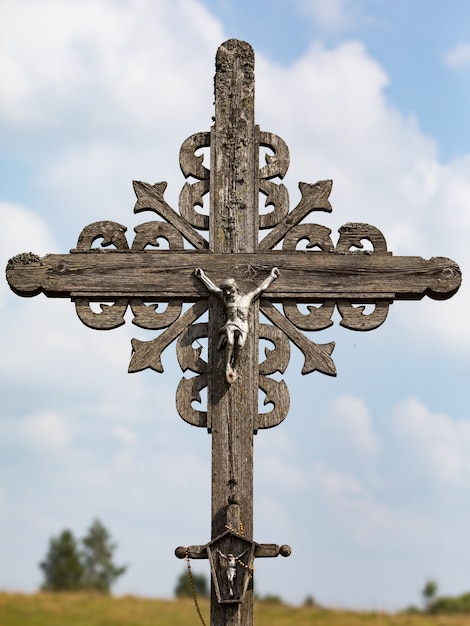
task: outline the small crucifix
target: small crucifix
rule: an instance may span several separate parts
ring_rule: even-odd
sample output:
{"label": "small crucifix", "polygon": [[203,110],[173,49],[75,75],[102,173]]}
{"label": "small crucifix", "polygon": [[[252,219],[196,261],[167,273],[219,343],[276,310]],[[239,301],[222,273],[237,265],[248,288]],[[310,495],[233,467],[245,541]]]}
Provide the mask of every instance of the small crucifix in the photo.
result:
{"label": "small crucifix", "polygon": [[[194,373],[181,379],[176,392],[176,406],[181,417],[190,424],[207,428],[212,438],[212,526],[210,543],[176,548],[178,558],[208,558],[212,569],[211,626],[249,626],[253,624],[253,593],[250,575],[257,557],[289,556],[290,547],[253,542],[253,435],[261,429],[279,425],[287,415],[290,400],[286,383],[270,375],[284,372],[289,361],[289,343],[293,343],[304,355],[303,375],[315,371],[334,376],[333,343],[316,344],[302,331],[319,331],[331,326],[334,309],[340,313],[342,326],[354,330],[371,330],[383,323],[393,300],[413,300],[428,296],[437,300],[451,297],[461,285],[459,265],[447,258],[393,257],[380,230],[368,224],[348,223],[339,229],[339,239],[334,243],[329,228],[306,220],[313,212],[333,210],[328,200],[332,182],[300,183],[301,199],[291,211],[287,189],[281,182],[290,163],[287,145],[276,135],[260,130],[254,122],[254,52],[247,43],[229,39],[217,51],[215,83],[215,123],[209,132],[195,133],[181,145],[180,166],[188,181],[181,190],[178,213],[164,200],[165,183],[133,182],[137,198],[134,212],[152,211],[161,219],[137,225],[131,246],[127,240],[125,225],[103,220],[84,227],[71,254],[48,255],[42,258],[26,252],[8,261],[7,280],[16,294],[72,298],[80,319],[91,328],[110,329],[123,325],[126,310],[131,307],[134,324],[150,330],[166,329],[150,341],[132,340],[133,352],[128,371],[136,372],[149,368],[162,373],[161,352],[176,339],[178,360],[182,370]],[[258,340],[267,340],[274,348],[265,351],[265,359],[259,364]],[[265,395],[265,403],[273,408],[267,412],[258,412],[259,388]],[[198,340],[208,337],[208,361],[202,359]],[[210,148],[210,169],[206,168],[199,150]],[[200,392],[207,387],[207,409],[202,410]],[[259,164],[260,148],[268,149],[264,164]],[[259,210],[260,192],[265,198],[266,213]],[[90,307],[91,302],[102,302],[99,313]],[[209,195],[209,211],[204,211],[204,198]],[[307,304],[308,314],[299,310],[298,304]],[[168,243],[168,249],[158,249],[162,239]],[[260,311],[269,323],[260,323]],[[207,311],[207,321],[198,321]],[[161,313],[160,303],[168,303]]]}

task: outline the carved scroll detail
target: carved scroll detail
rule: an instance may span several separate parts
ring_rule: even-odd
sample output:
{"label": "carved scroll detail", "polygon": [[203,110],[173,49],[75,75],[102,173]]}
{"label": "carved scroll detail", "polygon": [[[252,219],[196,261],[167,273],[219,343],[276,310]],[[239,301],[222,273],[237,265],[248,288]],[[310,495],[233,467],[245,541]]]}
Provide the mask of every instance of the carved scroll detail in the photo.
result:
{"label": "carved scroll detail", "polygon": [[181,169],[185,178],[191,176],[199,180],[208,179],[211,172],[203,165],[204,155],[196,155],[195,152],[199,149],[210,146],[210,132],[198,132],[188,137],[181,145],[179,159]]}
{"label": "carved scroll detail", "polygon": [[203,427],[207,427],[207,412],[198,410],[192,406],[192,402],[201,402],[201,398],[200,391],[208,385],[207,375],[200,375],[188,379],[183,377],[179,382],[176,393],[176,407],[179,414],[184,421],[194,426]]}
{"label": "carved scroll detail", "polygon": [[75,297],[75,303],[76,311],[79,318],[85,325],[91,328],[101,330],[109,330],[117,328],[125,323],[124,316],[129,302],[127,298],[117,298],[113,304],[100,303],[101,312],[94,312],[90,306],[90,300],[87,298]]}
{"label": "carved scroll detail", "polygon": [[278,224],[288,213],[289,209],[289,197],[287,188],[282,184],[276,184],[268,180],[260,180],[260,191],[266,196],[265,207],[274,206],[273,210],[267,213],[260,214],[259,219],[259,229],[267,229],[272,228]]}
{"label": "carved scroll detail", "polygon": [[284,380],[278,381],[267,376],[276,372],[284,373],[289,362],[290,354],[290,349],[288,337],[276,326],[265,324],[259,324],[259,339],[265,339],[269,341],[274,345],[274,349],[265,348],[265,360],[259,364],[259,387],[265,394],[264,405],[273,404],[273,409],[267,413],[258,413],[255,429],[274,427],[283,421],[287,415],[290,403],[289,392],[286,384]]}
{"label": "carved scroll detail", "polygon": [[259,379],[259,387],[265,392],[266,396],[264,402],[264,406],[271,403],[275,406],[272,411],[265,413],[258,413],[257,420],[257,428],[262,429],[274,427],[281,423],[288,414],[290,404],[290,400],[288,388],[284,380],[279,381],[260,374]]}
{"label": "carved scroll detail", "polygon": [[181,379],[176,392],[176,406],[179,414],[186,422],[195,426],[207,427],[207,411],[196,410],[192,405],[193,402],[201,403],[201,398],[200,391],[206,387],[208,383],[207,370],[207,362],[200,358],[202,347],[193,348],[193,343],[200,338],[208,337],[208,323],[198,323],[190,326],[178,337],[177,344],[177,356],[180,367],[183,371],[190,370],[199,375],[188,379],[184,377]]}
{"label": "carved scroll detail", "polygon": [[164,222],[154,221],[150,221],[138,225],[134,230],[136,235],[132,244],[132,251],[142,251],[148,246],[159,247],[158,239],[163,239],[167,241],[171,250],[184,250],[184,245],[183,238],[180,232],[172,225]]}
{"label": "carved scroll detail", "polygon": [[265,229],[273,228],[289,213],[289,196],[288,191],[285,185],[272,182],[271,179],[276,177],[282,179],[285,175],[289,166],[289,154],[288,147],[282,139],[273,133],[264,132],[260,132],[259,137],[259,142],[260,146],[269,148],[273,151],[273,155],[265,154],[266,164],[260,169],[259,176],[260,191],[266,196],[265,207],[274,206],[273,210],[259,216],[259,229]]}
{"label": "carved scroll detail", "polygon": [[266,154],[266,165],[260,169],[259,176],[264,179],[271,179],[276,177],[283,178],[287,172],[290,160],[288,146],[280,137],[273,133],[264,131],[260,131],[259,136],[259,142],[260,146],[266,147],[273,151],[273,155]]}
{"label": "carved scroll detail", "polygon": [[305,360],[302,370],[302,374],[306,374],[316,370],[328,375],[336,376],[336,368],[330,355],[333,351],[335,343],[331,342],[327,344],[316,344],[312,342],[306,337],[267,300],[261,300],[260,305],[260,309],[268,319],[285,333],[288,337],[304,354]]}
{"label": "carved scroll detail", "polygon": [[331,317],[334,311],[335,305],[335,301],[326,300],[322,305],[307,305],[309,313],[305,314],[300,311],[295,300],[285,300],[283,304],[284,313],[287,319],[299,329],[304,330],[312,331],[325,329],[329,327],[333,324]]}
{"label": "carved scroll detail", "polygon": [[385,320],[387,316],[391,300],[380,300],[376,301],[374,310],[370,313],[364,313],[365,309],[364,305],[354,305],[347,300],[337,300],[337,307],[342,319],[340,325],[351,330],[364,331],[372,330],[380,326]]}
{"label": "carved scroll detail", "polygon": [[133,355],[132,355],[128,371],[135,372],[150,368],[158,372],[163,372],[163,366],[161,360],[161,355],[165,348],[173,342],[185,329],[199,318],[207,309],[208,302],[203,300],[195,304],[156,338],[150,341],[143,341],[136,339],[132,340]]}
{"label": "carved scroll detail", "polygon": [[203,164],[204,155],[196,155],[195,153],[198,149],[210,146],[210,132],[201,132],[192,135],[183,142],[180,151],[180,166],[185,178],[192,177],[196,178],[198,182],[191,184],[187,182],[182,188],[179,199],[179,209],[182,217],[195,228],[202,230],[209,230],[209,216],[195,210],[196,206],[203,207],[203,197],[210,191],[210,171]]}
{"label": "carved scroll detail", "polygon": [[72,252],[85,252],[93,249],[93,243],[102,237],[101,247],[105,247],[113,245],[119,250],[128,250],[129,248],[125,234],[127,228],[119,223],[112,221],[99,221],[88,225],[84,228],[79,236],[76,249]]}
{"label": "carved scroll detail", "polygon": [[203,374],[207,374],[207,362],[200,358],[202,350],[202,346],[197,348],[193,347],[193,343],[200,338],[206,338],[208,335],[208,323],[198,323],[190,326],[180,335],[177,341],[177,356],[180,367],[183,371],[190,370],[196,373]]}
{"label": "carved scroll detail", "polygon": [[157,310],[159,306],[166,306],[159,303],[146,303],[141,299],[134,298],[130,300],[130,304],[134,317],[132,321],[135,325],[142,328],[155,330],[164,328],[170,325],[181,315],[182,307],[182,299],[173,299],[161,313]]}
{"label": "carved scroll detail", "polygon": [[361,223],[347,223],[340,227],[339,231],[340,235],[336,248],[336,253],[344,253],[351,252],[352,248],[363,249],[363,240],[369,241],[372,245],[374,253],[387,253],[387,244],[384,236],[379,229],[372,225]]}
{"label": "carved scroll detail", "polygon": [[308,215],[313,211],[319,210],[324,211],[331,212],[332,208],[328,199],[332,186],[332,180],[326,180],[324,181],[319,181],[315,184],[299,183],[299,188],[301,192],[301,200],[295,208],[283,218],[259,244],[259,250],[268,250],[274,248],[285,236],[289,230],[298,224]]}
{"label": "carved scroll detail", "polygon": [[277,372],[284,373],[288,365],[290,356],[290,347],[289,342],[286,336],[280,329],[275,326],[264,324],[259,324],[259,340],[266,339],[274,345],[274,350],[265,346],[265,360],[259,364],[259,373],[262,375],[269,375]]}
{"label": "carved scroll detail", "polygon": [[203,197],[209,192],[210,186],[209,180],[202,180],[192,184],[185,183],[181,191],[179,199],[179,209],[183,218],[195,228],[206,231],[209,230],[209,216],[200,212],[196,211],[194,207],[198,206],[202,208],[204,205]]}
{"label": "carved scroll detail", "polygon": [[310,223],[308,224],[303,224],[292,227],[286,234],[283,241],[283,250],[291,251],[295,251],[299,243],[303,240],[307,240],[306,249],[311,250],[316,248],[322,252],[330,252],[334,251],[334,245],[330,237],[331,229],[321,225]]}
{"label": "carved scroll detail", "polygon": [[[392,254],[387,249],[387,244],[384,236],[380,230],[370,224],[358,223],[347,223],[340,227],[339,231],[340,235],[335,252],[342,254]],[[337,300],[337,308],[342,318],[340,325],[351,330],[364,331],[372,330],[380,326],[386,319],[393,298],[374,301],[374,310],[369,313],[365,312],[366,307],[362,304],[356,304],[346,299]],[[368,241],[372,246],[372,250],[364,249],[363,241]]]}
{"label": "carved scroll detail", "polygon": [[167,222],[175,227],[187,241],[197,249],[208,249],[209,245],[206,239],[199,234],[188,222],[170,207],[163,197],[167,186],[167,182],[160,182],[153,185],[143,182],[133,181],[133,186],[137,197],[137,201],[134,207],[134,213],[149,210],[154,211]]}

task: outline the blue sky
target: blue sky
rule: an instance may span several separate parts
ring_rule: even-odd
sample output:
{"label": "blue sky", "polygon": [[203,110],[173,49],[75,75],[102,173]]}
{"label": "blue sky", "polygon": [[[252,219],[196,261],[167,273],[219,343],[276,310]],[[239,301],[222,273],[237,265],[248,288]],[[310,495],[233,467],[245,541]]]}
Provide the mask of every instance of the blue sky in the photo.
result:
{"label": "blue sky", "polygon": [[[294,207],[299,195],[297,183],[333,178],[332,212],[317,219],[335,232],[347,221],[367,222],[382,230],[394,255],[449,256],[462,265],[464,286],[451,301],[394,302],[384,326],[362,334],[334,326],[313,337],[318,342],[334,341],[338,377],[301,376],[301,357],[294,347],[285,377],[291,394],[291,411],[282,425],[255,437],[255,540],[292,544],[292,557],[256,563],[258,593],[276,593],[295,604],[310,594],[325,605],[393,610],[418,602],[426,578],[436,577],[444,594],[468,592],[470,501],[470,464],[468,291],[465,278],[470,262],[468,247],[470,180],[469,100],[470,88],[469,6],[464,2],[309,0],[233,1],[159,0],[42,0],[5,0],[0,7],[0,210],[3,225],[0,246],[3,264],[18,251],[68,252],[86,224],[107,218],[133,227],[144,220],[133,212],[132,180],[168,181],[167,199],[174,208],[184,181],[178,166],[179,147],[187,136],[210,127],[213,110],[212,83],[216,48],[231,36],[251,42],[256,54],[256,118],[262,129],[279,134],[289,146],[292,162],[285,180]],[[4,283],[0,288],[2,351],[0,355],[0,589],[34,591],[42,581],[37,564],[44,556],[49,538],[67,527],[82,536],[95,516],[105,522],[119,544],[117,560],[131,565],[115,592],[169,597],[183,565],[172,556],[175,546],[207,541],[210,524],[210,438],[204,431],[188,427],[175,413],[174,394],[181,375],[171,346],[164,354],[165,373],[127,374],[131,337],[149,337],[131,324],[109,332],[92,331],[81,324],[70,301],[15,297]]]}
{"label": "blue sky", "polygon": [[[274,61],[287,65],[303,54],[314,41],[322,41],[325,46],[332,47],[347,39],[357,39],[364,43],[368,51],[386,70],[389,81],[387,95],[402,112],[417,114],[422,129],[438,138],[442,158],[448,158],[468,151],[468,133],[462,132],[466,122],[469,103],[468,77],[463,66],[450,71],[446,57],[451,51],[468,40],[468,23],[470,8],[464,0],[454,0],[445,6],[438,2],[397,0],[391,3],[386,0],[318,2],[279,0],[228,2],[224,0],[212,0],[206,4],[223,21],[229,35],[256,42],[257,49]],[[452,125],[446,124],[444,113],[452,116]]]}

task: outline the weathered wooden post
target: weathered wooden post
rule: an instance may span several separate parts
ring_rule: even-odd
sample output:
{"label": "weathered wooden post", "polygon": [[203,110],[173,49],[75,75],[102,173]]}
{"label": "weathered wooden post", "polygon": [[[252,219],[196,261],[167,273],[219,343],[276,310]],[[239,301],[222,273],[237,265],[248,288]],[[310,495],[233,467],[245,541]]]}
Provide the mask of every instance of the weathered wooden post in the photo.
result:
{"label": "weathered wooden post", "polygon": [[[30,297],[41,292],[50,297],[70,297],[82,322],[94,329],[111,329],[123,324],[126,308],[131,307],[136,325],[149,329],[166,329],[151,341],[134,340],[129,372],[150,368],[162,373],[161,353],[177,338],[177,354],[181,369],[196,374],[180,381],[176,394],[177,411],[188,424],[207,428],[212,437],[212,529],[209,543],[176,548],[178,558],[209,558],[212,573],[211,626],[250,626],[253,622],[253,598],[250,577],[256,557],[289,556],[290,547],[253,542],[253,435],[260,429],[278,426],[288,414],[289,396],[286,383],[269,377],[276,372],[284,372],[289,360],[289,340],[301,350],[305,358],[302,374],[318,371],[334,377],[333,343],[315,344],[300,331],[317,331],[329,327],[335,307],[339,311],[344,328],[363,331],[379,327],[394,299],[449,298],[461,285],[461,273],[457,264],[446,258],[393,257],[380,230],[367,224],[349,223],[339,228],[339,240],[334,244],[329,228],[303,220],[314,211],[332,211],[328,198],[332,183],[324,180],[314,184],[300,183],[301,199],[291,212],[287,190],[281,182],[290,163],[287,145],[276,135],[262,131],[254,124],[254,54],[249,44],[230,39],[217,52],[215,84],[215,122],[210,132],[195,133],[183,143],[179,157],[184,176],[197,182],[186,183],[181,191],[178,214],[164,200],[165,183],[150,184],[134,181],[137,202],[133,211],[154,211],[162,220],[146,222],[135,228],[135,236],[130,247],[123,226],[112,221],[96,222],[84,228],[71,254],[38,256],[31,253],[21,254],[8,261],[7,280],[17,294]],[[258,339],[266,339],[274,346],[259,365]],[[272,411],[258,413],[259,388],[263,391]],[[208,359],[205,363],[195,341],[208,337]],[[195,409],[202,389],[207,388],[207,411]],[[196,151],[210,147],[210,171]],[[270,212],[260,214],[258,203],[260,191]],[[209,216],[198,209],[210,193]],[[258,160],[261,146],[270,151],[261,167]],[[168,241],[169,250],[157,250],[160,237]],[[92,301],[104,302],[98,314],[89,306]],[[308,315],[297,309],[300,303],[308,304]],[[160,313],[156,302],[168,303],[167,309]],[[259,324],[259,311],[271,324]],[[302,240],[307,240],[306,250],[296,249]],[[208,322],[196,321],[208,310]],[[365,304],[374,305],[371,313],[365,312]],[[183,314],[185,302],[193,303]]]}

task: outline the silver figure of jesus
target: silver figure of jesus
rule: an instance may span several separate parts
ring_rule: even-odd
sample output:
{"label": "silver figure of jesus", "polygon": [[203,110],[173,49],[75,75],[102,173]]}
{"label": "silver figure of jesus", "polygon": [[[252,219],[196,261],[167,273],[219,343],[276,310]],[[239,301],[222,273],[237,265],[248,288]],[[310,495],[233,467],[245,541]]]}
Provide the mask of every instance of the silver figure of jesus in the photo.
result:
{"label": "silver figure of jesus", "polygon": [[217,296],[223,303],[226,315],[226,321],[219,331],[220,337],[218,350],[225,346],[226,352],[225,362],[226,366],[226,379],[229,384],[233,383],[237,378],[237,368],[241,350],[245,344],[249,332],[248,317],[250,306],[271,284],[279,275],[279,269],[274,267],[267,278],[254,290],[246,294],[241,294],[234,278],[225,279],[218,288],[200,267],[195,269],[195,274],[203,283],[209,291]]}
{"label": "silver figure of jesus", "polygon": [[237,556],[231,553],[225,555],[217,548],[217,552],[221,558],[225,559],[227,564],[226,569],[227,580],[228,584],[229,596],[233,597],[234,593],[233,588],[236,575],[236,569],[237,561],[244,555],[246,551],[245,551]]}

